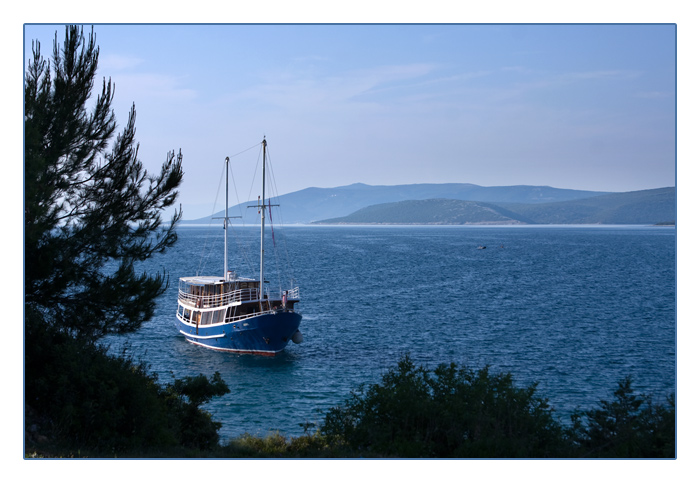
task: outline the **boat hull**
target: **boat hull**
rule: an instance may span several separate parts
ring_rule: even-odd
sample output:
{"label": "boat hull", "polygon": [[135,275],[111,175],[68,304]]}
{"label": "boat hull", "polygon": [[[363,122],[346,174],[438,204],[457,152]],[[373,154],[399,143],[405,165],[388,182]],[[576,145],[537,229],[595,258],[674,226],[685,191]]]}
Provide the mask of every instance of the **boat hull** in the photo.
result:
{"label": "boat hull", "polygon": [[300,326],[302,316],[296,312],[284,311],[279,311],[252,316],[235,322],[218,324],[198,327],[192,324],[184,322],[178,315],[177,327],[180,333],[185,337],[188,342],[211,349],[226,352],[259,354],[264,355],[274,355],[284,350]]}

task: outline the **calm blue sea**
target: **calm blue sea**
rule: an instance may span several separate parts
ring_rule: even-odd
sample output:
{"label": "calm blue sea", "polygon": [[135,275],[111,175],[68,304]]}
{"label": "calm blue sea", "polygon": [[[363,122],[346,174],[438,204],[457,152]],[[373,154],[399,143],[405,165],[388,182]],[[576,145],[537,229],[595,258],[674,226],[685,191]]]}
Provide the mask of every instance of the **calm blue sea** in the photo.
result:
{"label": "calm blue sea", "polygon": [[[274,227],[274,243],[268,233],[268,273],[274,287],[280,274],[289,269],[301,288],[304,343],[290,344],[282,356],[272,357],[218,353],[186,343],[174,327],[178,277],[222,273],[223,229],[182,226],[176,247],[142,267],[149,272],[168,271],[171,279],[169,290],[159,301],[155,317],[134,334],[107,340],[116,353],[126,343],[131,354],[148,363],[163,383],[188,375],[221,373],[232,392],[206,407],[223,426],[220,433],[224,439],[247,432],[262,436],[275,429],[290,437],[303,434],[301,423],[320,423],[326,409],[342,403],[359,384],[378,382],[383,372],[395,366],[402,354],[409,352],[414,360],[431,368],[452,361],[479,369],[488,363],[494,371],[511,371],[518,386],[538,381],[538,393],[547,398],[565,423],[571,410],[593,408],[600,399],[610,398],[618,380],[631,374],[635,388],[654,395],[660,403],[676,386],[676,232],[674,228],[629,226],[409,227],[384,226],[362,227],[298,226]],[[257,274],[257,228],[239,228],[229,239],[231,265],[243,276]],[[272,256],[273,245],[281,255],[279,260]]]}

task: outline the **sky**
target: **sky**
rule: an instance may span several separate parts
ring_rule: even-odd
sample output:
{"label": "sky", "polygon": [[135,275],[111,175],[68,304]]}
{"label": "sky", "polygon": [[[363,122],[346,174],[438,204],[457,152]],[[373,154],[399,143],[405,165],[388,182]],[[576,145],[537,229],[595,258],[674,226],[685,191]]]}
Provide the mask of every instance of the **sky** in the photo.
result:
{"label": "sky", "polygon": [[[481,24],[320,25],[294,24],[157,25],[95,24],[94,29],[100,50],[98,79],[111,78],[116,87],[114,107],[118,122],[125,124],[131,104],[135,105],[140,158],[149,169],[158,170],[169,150],[182,150],[185,175],[179,198],[188,220],[210,214],[224,159],[267,139],[279,194],[315,187],[335,187],[358,182],[373,185],[461,182],[485,186],[540,185],[583,190],[624,191],[676,186],[676,26],[672,24]],[[33,40],[40,40],[43,54],[50,55],[56,31],[61,43],[66,32],[63,25],[24,25],[25,67]],[[235,166],[245,187],[255,171],[255,157],[249,166]]]}

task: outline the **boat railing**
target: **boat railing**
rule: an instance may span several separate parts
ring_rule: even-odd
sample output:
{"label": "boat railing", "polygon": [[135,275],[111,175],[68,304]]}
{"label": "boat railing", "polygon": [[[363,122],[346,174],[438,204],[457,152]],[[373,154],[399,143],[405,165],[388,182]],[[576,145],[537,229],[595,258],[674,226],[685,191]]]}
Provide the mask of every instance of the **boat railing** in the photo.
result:
{"label": "boat railing", "polygon": [[195,308],[213,308],[226,306],[235,303],[241,303],[251,301],[258,300],[258,290],[255,288],[247,288],[221,294],[211,295],[200,295],[194,294],[181,290],[179,292],[179,298],[182,302]]}
{"label": "boat railing", "polygon": [[[237,315],[227,316],[225,319],[225,323],[229,323],[241,321],[251,318],[251,314],[246,314],[244,315]],[[261,312],[257,312],[253,315],[259,316],[260,315],[270,314],[278,312],[278,309],[268,309],[270,310],[265,310]]]}
{"label": "boat railing", "polygon": [[[261,311],[256,312],[252,315],[258,316],[261,315],[278,313],[285,312],[289,311],[280,306],[267,306],[267,308]],[[250,318],[252,314],[245,314],[241,315],[227,315],[225,318],[225,323],[228,323],[242,321]]]}
{"label": "boat railing", "polygon": [[[186,305],[196,308],[200,308],[204,309],[221,307],[233,304],[259,300],[259,292],[257,288],[247,288],[221,294],[211,295],[200,295],[191,293],[181,289],[179,291],[179,299]],[[300,298],[299,287],[295,287],[286,291],[288,300],[297,300]],[[269,300],[271,298],[267,289],[265,298]],[[278,298],[282,298],[281,293]]]}

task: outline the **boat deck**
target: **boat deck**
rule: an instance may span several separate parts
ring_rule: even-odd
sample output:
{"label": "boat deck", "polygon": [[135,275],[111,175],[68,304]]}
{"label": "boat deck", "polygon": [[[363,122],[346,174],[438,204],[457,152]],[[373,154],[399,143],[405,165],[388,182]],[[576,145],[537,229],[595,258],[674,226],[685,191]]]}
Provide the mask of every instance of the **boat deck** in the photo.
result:
{"label": "boat deck", "polygon": [[[183,305],[195,309],[212,309],[229,306],[235,306],[251,302],[257,302],[261,300],[258,281],[251,279],[238,279],[226,282],[222,277],[202,276],[203,277],[186,277],[180,278],[178,301]],[[286,292],[286,300],[292,304],[299,300],[299,288],[296,287]],[[283,294],[271,298],[267,290],[262,299],[266,301],[282,300]]]}

